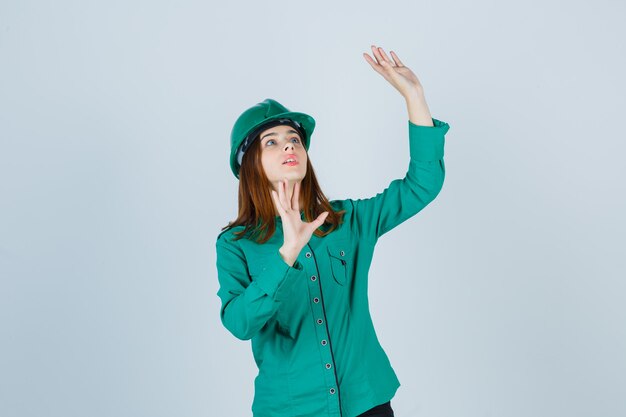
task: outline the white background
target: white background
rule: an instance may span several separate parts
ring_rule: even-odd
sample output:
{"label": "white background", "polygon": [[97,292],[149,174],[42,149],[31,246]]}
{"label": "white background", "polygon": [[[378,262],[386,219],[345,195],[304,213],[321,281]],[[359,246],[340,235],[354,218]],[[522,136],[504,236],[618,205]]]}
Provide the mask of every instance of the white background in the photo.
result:
{"label": "white background", "polygon": [[624,2],[612,1],[453,2],[449,1],[306,2],[24,1],[2,0],[0,12],[0,416],[125,416],[250,416],[255,368],[249,343],[236,339],[220,324],[214,244],[221,227],[236,217],[238,184],[229,167],[230,129],[241,112],[266,98],[274,98],[290,109],[311,114],[317,122],[309,154],[328,199],[367,198],[383,190],[394,179],[403,177],[408,166],[408,113],[402,96],[361,57],[374,44],[395,52],[422,82],[432,116],[450,124],[445,147],[446,181],[438,198],[417,215],[380,238],[370,273],[370,305],[377,333],[402,384],[392,402],[397,417],[579,417],[626,416],[626,327],[624,154],[625,64]]}

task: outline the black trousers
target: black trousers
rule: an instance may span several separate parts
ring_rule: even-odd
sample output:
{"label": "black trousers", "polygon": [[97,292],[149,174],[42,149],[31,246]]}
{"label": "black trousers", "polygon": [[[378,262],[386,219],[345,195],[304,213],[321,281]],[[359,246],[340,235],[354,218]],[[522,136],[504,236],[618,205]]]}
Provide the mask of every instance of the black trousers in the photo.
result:
{"label": "black trousers", "polygon": [[363,413],[358,415],[357,417],[394,417],[393,411],[389,401],[385,403],[378,405]]}

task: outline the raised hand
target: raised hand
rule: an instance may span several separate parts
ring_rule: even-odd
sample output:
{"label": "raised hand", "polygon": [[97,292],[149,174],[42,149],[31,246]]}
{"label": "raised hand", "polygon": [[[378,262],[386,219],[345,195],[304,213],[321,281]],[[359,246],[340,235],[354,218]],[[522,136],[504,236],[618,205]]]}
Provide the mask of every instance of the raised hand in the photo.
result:
{"label": "raised hand", "polygon": [[416,93],[423,93],[423,88],[420,82],[413,72],[407,67],[401,61],[394,51],[390,51],[394,61],[388,58],[388,57],[382,48],[372,45],[371,47],[375,60],[366,53],[363,53],[364,57],[374,70],[380,74],[398,90],[405,98],[410,97]]}
{"label": "raised hand", "polygon": [[322,212],[313,222],[306,222],[301,219],[299,200],[300,182],[295,182],[292,196],[288,199],[286,190],[288,182],[286,178],[278,183],[278,195],[275,190],[271,190],[272,197],[281,218],[283,226],[284,242],[279,251],[287,264],[292,265],[302,249],[309,241],[315,230],[323,224],[328,214],[328,211]]}

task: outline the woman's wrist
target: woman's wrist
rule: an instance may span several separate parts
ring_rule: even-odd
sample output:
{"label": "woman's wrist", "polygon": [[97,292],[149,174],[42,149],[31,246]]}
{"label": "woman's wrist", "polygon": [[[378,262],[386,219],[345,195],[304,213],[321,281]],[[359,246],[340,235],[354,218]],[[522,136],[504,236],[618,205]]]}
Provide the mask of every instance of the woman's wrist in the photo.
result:
{"label": "woman's wrist", "polygon": [[406,96],[405,97],[409,119],[415,125],[431,127],[433,126],[432,118],[422,90],[418,90],[411,94]]}
{"label": "woman's wrist", "polygon": [[300,251],[296,252],[295,250],[290,250],[284,247],[284,246],[280,248],[279,249],[279,253],[284,261],[291,267],[295,262],[296,259],[299,252]]}

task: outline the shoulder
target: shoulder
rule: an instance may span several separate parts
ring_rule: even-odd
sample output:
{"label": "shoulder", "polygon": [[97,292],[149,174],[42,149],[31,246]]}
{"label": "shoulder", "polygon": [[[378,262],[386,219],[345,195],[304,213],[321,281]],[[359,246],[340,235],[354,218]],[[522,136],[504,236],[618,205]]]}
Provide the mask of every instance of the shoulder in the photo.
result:
{"label": "shoulder", "polygon": [[352,207],[352,200],[350,199],[344,199],[340,200],[333,200],[329,201],[329,202],[331,206],[335,211],[339,211],[343,210],[350,211]]}
{"label": "shoulder", "polygon": [[341,218],[341,222],[337,229],[332,233],[338,232],[340,229],[347,233],[354,233],[350,231],[354,226],[353,218],[354,214],[354,207],[352,199],[342,199],[340,200],[335,200],[329,201],[332,208],[337,212],[342,212]]}
{"label": "shoulder", "polygon": [[353,215],[355,205],[353,200],[348,198],[348,199],[333,200],[329,201],[332,208],[337,212],[344,212],[342,216],[344,222],[349,221],[348,219],[352,217]]}
{"label": "shoulder", "polygon": [[242,244],[241,240],[236,240],[236,236],[234,233],[245,229],[244,226],[235,226],[235,227],[223,230],[217,236],[215,243],[215,247],[218,264],[222,266],[227,265],[233,266],[234,265],[238,265],[246,262],[245,248]]}
{"label": "shoulder", "polygon": [[225,244],[236,244],[237,241],[235,239],[236,237],[235,232],[241,232],[246,228],[243,226],[237,226],[230,228],[226,229],[219,232],[216,239],[216,245]]}

